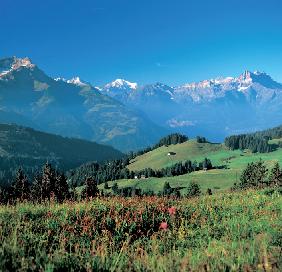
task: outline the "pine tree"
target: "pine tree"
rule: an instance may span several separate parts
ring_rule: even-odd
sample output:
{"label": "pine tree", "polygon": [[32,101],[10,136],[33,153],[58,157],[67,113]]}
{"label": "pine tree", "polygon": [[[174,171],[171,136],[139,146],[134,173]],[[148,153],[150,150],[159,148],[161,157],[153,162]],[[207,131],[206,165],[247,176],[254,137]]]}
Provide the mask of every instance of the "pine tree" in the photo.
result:
{"label": "pine tree", "polygon": [[36,201],[41,202],[43,199],[42,181],[42,177],[40,175],[36,175],[33,182],[31,189],[31,195],[33,200]]}
{"label": "pine tree", "polygon": [[253,187],[262,187],[266,185],[267,185],[266,175],[268,170],[267,171],[266,167],[261,159],[259,162],[253,163],[248,164],[246,168],[241,174],[239,188],[243,189]]}
{"label": "pine tree", "polygon": [[16,178],[14,183],[12,186],[12,190],[13,198],[18,199],[21,201],[28,199],[30,194],[30,190],[28,180],[22,169],[18,169],[16,176]]}
{"label": "pine tree", "polygon": [[281,187],[282,185],[282,170],[281,170],[278,162],[277,162],[272,169],[268,180],[268,185],[270,186]]}
{"label": "pine tree", "polygon": [[85,188],[83,194],[86,198],[93,197],[97,196],[97,195],[99,192],[97,185],[97,183],[93,178],[89,177],[88,177],[85,182]]}
{"label": "pine tree", "polygon": [[49,163],[46,163],[44,167],[43,166],[42,183],[42,195],[43,199],[48,199],[50,200],[51,195],[55,195],[55,191],[56,175],[55,171]]}
{"label": "pine tree", "polygon": [[69,187],[67,181],[67,180],[64,174],[57,174],[55,180],[55,195],[58,201],[61,202],[66,199],[68,198],[69,194]]}
{"label": "pine tree", "polygon": [[[205,158],[202,164],[202,168],[203,170],[208,169],[206,170],[212,169],[212,164],[210,160],[206,158]],[[201,168],[200,165],[199,167]]]}
{"label": "pine tree", "polygon": [[112,187],[112,190],[114,194],[118,194],[119,192],[118,184],[116,183],[114,183]]}

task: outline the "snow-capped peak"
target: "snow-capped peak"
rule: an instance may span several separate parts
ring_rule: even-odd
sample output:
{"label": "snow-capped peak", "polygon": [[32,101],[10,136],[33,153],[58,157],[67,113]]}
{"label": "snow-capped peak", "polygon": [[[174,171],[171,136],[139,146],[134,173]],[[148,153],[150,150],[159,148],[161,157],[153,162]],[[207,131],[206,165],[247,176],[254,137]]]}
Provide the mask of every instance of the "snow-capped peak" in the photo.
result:
{"label": "snow-capped peak", "polygon": [[35,66],[28,57],[23,58],[19,58],[13,57],[14,60],[12,64],[11,68],[15,70],[16,69],[21,68],[19,67],[24,67],[33,68]]}
{"label": "snow-capped peak", "polygon": [[10,73],[11,72],[18,69],[22,67],[31,68],[35,67],[34,63],[33,65],[30,59],[26,57],[24,58],[18,58],[14,56],[14,57],[7,58],[0,60],[0,77]]}
{"label": "snow-capped peak", "polygon": [[247,80],[251,79],[252,75],[252,73],[250,71],[246,70],[239,76],[239,79],[243,80]]}
{"label": "snow-capped peak", "polygon": [[66,81],[67,83],[76,85],[81,87],[85,86],[89,86],[89,84],[81,80],[80,77],[76,76],[78,77],[74,77],[71,79]]}
{"label": "snow-capped peak", "polygon": [[127,88],[132,89],[137,89],[137,83],[133,83],[125,80],[123,79],[116,79],[116,80],[110,83],[105,86],[107,88],[116,88],[129,89]]}

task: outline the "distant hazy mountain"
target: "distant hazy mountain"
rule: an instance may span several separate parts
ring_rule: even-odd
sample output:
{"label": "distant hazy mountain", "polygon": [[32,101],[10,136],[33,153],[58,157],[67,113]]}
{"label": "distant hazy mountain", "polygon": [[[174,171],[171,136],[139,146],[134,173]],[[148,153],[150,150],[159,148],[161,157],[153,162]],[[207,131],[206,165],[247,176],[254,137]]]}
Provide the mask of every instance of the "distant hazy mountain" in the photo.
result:
{"label": "distant hazy mountain", "polygon": [[36,173],[48,161],[61,170],[68,170],[77,167],[86,162],[101,161],[120,158],[124,155],[117,150],[109,146],[97,144],[97,143],[80,139],[68,138],[38,131],[33,129],[16,125],[0,124],[0,182],[2,184],[12,177],[15,171],[20,167],[24,168],[24,171]]}
{"label": "distant hazy mountain", "polygon": [[13,57],[0,60],[0,122],[4,123],[11,122],[32,127],[44,131],[66,136],[82,138],[112,145],[117,148],[124,151],[142,148],[157,142],[160,137],[171,131],[185,133],[191,136],[202,135],[213,141],[222,141],[224,137],[228,135],[259,130],[271,126],[280,125],[282,118],[282,84],[278,83],[265,73],[247,71],[237,77],[218,78],[194,83],[188,83],[181,86],[172,87],[159,83],[142,86],[123,79],[118,79],[100,88],[95,87],[77,77],[70,79],[58,78],[54,79],[48,76],[27,58],[22,59]]}
{"label": "distant hazy mountain", "polygon": [[145,86],[139,86],[124,80],[119,80],[121,84],[117,85],[112,83],[106,85],[101,92],[106,94],[126,104],[132,108],[143,111],[151,120],[160,125],[181,132],[187,133],[191,135],[201,134],[206,136],[215,141],[221,141],[227,135],[262,129],[280,124],[282,119],[282,84],[275,81],[268,75],[257,71],[253,72],[246,71],[238,77],[219,78],[193,83],[186,84],[182,86],[172,87],[159,83]]}
{"label": "distant hazy mountain", "polygon": [[138,113],[112,98],[103,94],[96,88],[90,84],[81,80],[78,77],[68,80],[61,78],[54,79],[48,76],[27,58],[22,59],[14,57],[0,60],[0,122],[10,123],[11,122],[32,127],[44,131],[66,136],[82,138],[112,145],[121,150],[125,151],[133,149],[138,149],[149,145],[155,142],[167,132],[153,123],[143,114]]}

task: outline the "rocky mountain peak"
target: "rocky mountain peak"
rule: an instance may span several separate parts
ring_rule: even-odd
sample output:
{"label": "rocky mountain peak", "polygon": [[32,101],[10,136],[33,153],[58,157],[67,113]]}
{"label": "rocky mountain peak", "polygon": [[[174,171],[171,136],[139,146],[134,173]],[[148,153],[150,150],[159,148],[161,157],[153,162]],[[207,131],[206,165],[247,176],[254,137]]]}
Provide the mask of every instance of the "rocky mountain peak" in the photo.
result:
{"label": "rocky mountain peak", "polygon": [[22,58],[18,58],[14,56],[12,57],[5,58],[0,60],[0,77],[4,76],[9,73],[23,67],[28,68],[34,68],[35,66],[28,57]]}

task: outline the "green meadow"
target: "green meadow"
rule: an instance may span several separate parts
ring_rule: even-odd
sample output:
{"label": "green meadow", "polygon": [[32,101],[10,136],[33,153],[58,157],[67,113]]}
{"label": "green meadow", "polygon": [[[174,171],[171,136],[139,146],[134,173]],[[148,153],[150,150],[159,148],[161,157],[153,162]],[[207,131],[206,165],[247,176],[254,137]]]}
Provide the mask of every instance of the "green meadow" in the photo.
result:
{"label": "green meadow", "polygon": [[[119,187],[135,186],[144,190],[151,190],[156,193],[162,190],[165,182],[168,181],[172,187],[179,187],[184,188],[180,191],[185,194],[185,189],[191,181],[198,182],[204,192],[208,187],[214,192],[218,192],[229,189],[234,183],[239,181],[242,170],[246,167],[248,163],[254,162],[262,159],[268,168],[272,168],[275,162],[282,164],[282,147],[270,153],[252,153],[247,150],[243,151],[237,150],[233,151],[228,149],[222,144],[202,143],[198,143],[193,139],[185,143],[161,147],[137,157],[130,162],[128,169],[136,171],[144,169],[148,167],[155,169],[160,169],[174,164],[178,162],[188,160],[200,162],[206,157],[210,159],[214,167],[224,167],[221,169],[214,169],[207,171],[199,171],[179,176],[159,178],[135,179],[118,180],[117,182]],[[174,156],[168,156],[168,152],[175,152]],[[98,187],[103,190],[103,184]],[[114,182],[109,182],[110,187]]]}
{"label": "green meadow", "polygon": [[7,271],[281,271],[281,261],[282,198],[278,192],[260,191],[249,190],[235,193],[222,193],[190,199],[177,199],[152,197],[136,198],[96,198],[79,202],[68,202],[60,204],[50,202],[43,204],[20,203],[14,206],[0,206],[0,271]]}

